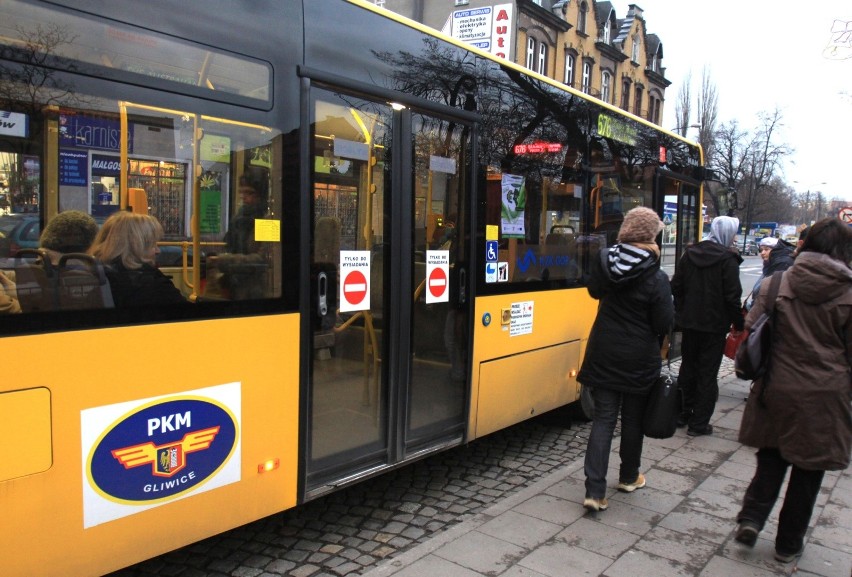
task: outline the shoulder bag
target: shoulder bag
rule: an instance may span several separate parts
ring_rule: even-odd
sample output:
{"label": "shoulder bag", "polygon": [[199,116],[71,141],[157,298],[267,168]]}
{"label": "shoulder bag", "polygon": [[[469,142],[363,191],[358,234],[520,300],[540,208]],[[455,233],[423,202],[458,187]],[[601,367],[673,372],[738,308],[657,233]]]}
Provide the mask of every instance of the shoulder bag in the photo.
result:
{"label": "shoulder bag", "polygon": [[681,410],[677,376],[672,372],[670,360],[667,354],[667,364],[653,385],[648,398],[643,420],[643,432],[645,436],[660,439],[672,438],[676,430],[677,418]]}
{"label": "shoulder bag", "polygon": [[767,295],[767,303],[765,311],[761,314],[748,331],[746,338],[741,343],[737,351],[735,359],[735,372],[738,378],[745,380],[755,380],[762,376],[766,371],[769,362],[772,334],[774,327],[774,319],[775,303],[783,273],[776,273],[772,275]]}

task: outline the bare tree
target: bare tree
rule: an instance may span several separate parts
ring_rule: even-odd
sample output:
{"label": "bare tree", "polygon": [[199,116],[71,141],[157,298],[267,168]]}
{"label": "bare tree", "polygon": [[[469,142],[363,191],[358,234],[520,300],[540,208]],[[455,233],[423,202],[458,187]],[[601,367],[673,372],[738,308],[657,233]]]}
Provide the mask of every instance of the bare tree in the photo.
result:
{"label": "bare tree", "polygon": [[[73,43],[76,38],[60,25],[54,24],[44,26],[37,24],[32,28],[15,27],[16,38],[6,38],[7,45],[0,47],[0,110],[25,113],[30,124],[29,129],[32,134],[43,134],[43,125],[50,115],[55,113],[60,104],[69,105],[83,102],[72,83],[62,79],[55,69],[57,63],[61,62],[67,72],[76,72],[80,69],[75,63],[61,60],[60,55],[62,47]],[[10,161],[9,186],[13,204],[31,204],[38,195],[38,186],[27,176],[21,156],[29,145],[26,140],[17,141],[13,140],[7,150],[12,153]]]}
{"label": "bare tree", "polygon": [[[745,170],[744,161],[746,154],[745,145],[751,138],[750,133],[746,130],[741,129],[736,119],[725,123],[716,131],[716,153],[710,167],[719,174],[721,180],[731,189],[736,189],[743,178]],[[742,208],[734,205],[734,209]]]}
{"label": "bare tree", "polygon": [[702,147],[706,164],[712,163],[715,136],[718,114],[718,94],[716,86],[711,77],[709,68],[705,66],[702,71],[702,78],[700,91],[696,99],[699,134],[698,141]]}
{"label": "bare tree", "polygon": [[675,117],[676,125],[674,129],[681,135],[685,137],[690,125],[691,111],[691,72],[687,72],[680,87],[675,106]]}
{"label": "bare tree", "polygon": [[761,202],[753,208],[752,220],[756,222],[770,221],[796,223],[796,194],[793,188],[786,184],[780,175],[775,175],[767,185],[761,197]]}
{"label": "bare tree", "polygon": [[760,114],[760,125],[753,134],[746,131],[741,131],[736,121],[723,124],[716,134],[716,153],[713,166],[733,194],[730,205],[733,212],[741,214],[740,221],[748,231],[756,214],[763,214],[763,210],[776,202],[776,197],[784,192],[784,187],[780,185],[779,177],[782,160],[793,151],[787,144],[777,142],[782,124],[782,113],[776,108],[773,112]]}

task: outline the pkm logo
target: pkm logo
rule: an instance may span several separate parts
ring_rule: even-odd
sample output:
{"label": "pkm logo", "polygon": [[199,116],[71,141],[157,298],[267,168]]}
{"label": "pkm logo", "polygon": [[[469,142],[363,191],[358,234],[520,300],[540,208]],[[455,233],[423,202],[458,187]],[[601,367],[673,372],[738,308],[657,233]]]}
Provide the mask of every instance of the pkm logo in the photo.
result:
{"label": "pkm logo", "polygon": [[193,452],[205,450],[209,448],[221,427],[217,426],[185,435],[180,442],[168,445],[157,446],[149,442],[122,449],[113,450],[112,455],[128,469],[150,464],[153,476],[170,477],[186,468],[186,455]]}
{"label": "pkm logo", "polygon": [[96,491],[111,501],[140,504],[181,496],[215,476],[230,459],[237,445],[238,437],[237,421],[228,408],[212,399],[186,398],[173,398],[150,404],[124,416],[109,426],[91,451],[87,466],[89,482]]}

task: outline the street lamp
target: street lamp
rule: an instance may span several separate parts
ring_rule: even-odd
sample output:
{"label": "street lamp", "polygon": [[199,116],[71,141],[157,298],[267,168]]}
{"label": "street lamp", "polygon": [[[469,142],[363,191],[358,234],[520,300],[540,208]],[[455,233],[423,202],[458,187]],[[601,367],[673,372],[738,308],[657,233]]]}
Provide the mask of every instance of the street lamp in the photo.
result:
{"label": "street lamp", "polygon": [[670,129],[674,132],[680,132],[682,136],[686,137],[686,131],[690,128],[695,128],[700,131],[702,127],[700,124],[691,124],[689,125],[672,127],[674,128]]}

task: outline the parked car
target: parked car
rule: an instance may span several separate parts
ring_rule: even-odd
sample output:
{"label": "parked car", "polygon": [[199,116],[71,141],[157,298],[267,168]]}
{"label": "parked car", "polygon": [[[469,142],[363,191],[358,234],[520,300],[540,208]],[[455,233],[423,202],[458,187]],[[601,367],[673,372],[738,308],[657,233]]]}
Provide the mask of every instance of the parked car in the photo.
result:
{"label": "parked car", "polygon": [[758,247],[754,240],[746,240],[744,247],[742,242],[738,243],[738,249],[741,255],[747,256],[751,255],[752,256],[758,254]]}
{"label": "parked car", "polygon": [[14,257],[21,248],[39,248],[40,222],[38,216],[32,215],[11,214],[0,217],[0,253],[0,257]]}

